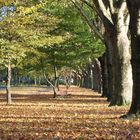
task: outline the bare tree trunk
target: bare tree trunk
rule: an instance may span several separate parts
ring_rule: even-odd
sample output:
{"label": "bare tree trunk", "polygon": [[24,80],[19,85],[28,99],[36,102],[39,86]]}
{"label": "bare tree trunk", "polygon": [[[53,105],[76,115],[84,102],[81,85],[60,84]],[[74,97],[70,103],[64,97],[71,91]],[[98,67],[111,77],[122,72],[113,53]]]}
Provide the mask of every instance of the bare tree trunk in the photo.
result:
{"label": "bare tree trunk", "polygon": [[39,75],[38,80],[39,87],[41,84],[41,77]]}
{"label": "bare tree trunk", "polygon": [[44,72],[44,77],[47,82],[52,86],[53,90],[54,93],[53,98],[56,98],[57,94],[55,84],[53,85],[48,79],[45,73]]}
{"label": "bare tree trunk", "polygon": [[93,76],[93,66],[94,68],[93,63],[91,63],[90,71],[91,81],[91,88],[92,90],[94,86],[94,82],[92,81],[94,81]]}
{"label": "bare tree trunk", "polygon": [[102,97],[107,97],[108,102],[110,99],[109,86],[108,82],[109,84],[108,77],[109,76],[108,73],[107,60],[106,53],[104,53],[104,55],[100,58],[99,59],[99,60],[101,64],[101,68],[102,72],[101,70],[102,74],[102,84],[103,88],[102,93]]}
{"label": "bare tree trunk", "polygon": [[68,77],[65,77],[65,81],[66,89],[66,95],[70,86]]}
{"label": "bare tree trunk", "polygon": [[54,86],[53,89],[54,94],[53,98],[56,98],[57,94]]}
{"label": "bare tree trunk", "polygon": [[[105,33],[105,40],[107,40],[105,44],[106,46],[106,66],[107,80],[108,86],[107,90],[108,94],[107,100],[110,101],[111,101],[113,93],[114,93],[114,80],[113,71],[114,67],[113,62],[113,51],[112,40],[109,40],[109,39],[111,36],[111,34],[107,33]],[[112,28],[110,27],[109,27],[110,29]]]}
{"label": "bare tree trunk", "polygon": [[57,90],[60,91],[59,86],[59,78],[57,72],[57,68],[54,64],[54,81],[55,79],[54,84],[56,88],[57,86]]}
{"label": "bare tree trunk", "polygon": [[92,89],[92,87],[93,83],[92,85],[93,80],[92,77],[93,79],[92,70],[92,63],[90,63],[87,68],[88,70],[87,69],[88,75],[88,88],[91,89]]}
{"label": "bare tree trunk", "polygon": [[11,66],[10,59],[8,64],[7,71],[7,84],[6,88],[7,94],[7,104],[11,104],[12,103],[11,94],[11,89],[10,91],[11,87]]}
{"label": "bare tree trunk", "polygon": [[[109,80],[109,86],[111,83],[110,90],[112,97],[111,101],[110,106],[115,105],[123,105],[131,103],[132,97],[132,74],[130,60],[130,52],[129,54],[130,47],[128,38],[126,34],[117,35],[117,33],[114,37],[114,41],[112,41],[112,44],[113,48],[111,48],[112,56],[112,75],[111,80]],[[115,40],[119,42],[117,42],[115,44]],[[113,45],[114,43],[114,47]],[[115,33],[115,30],[114,31]],[[111,38],[110,39],[111,41]]]}
{"label": "bare tree trunk", "polygon": [[18,80],[18,85],[22,84],[21,83],[21,77],[19,75]]}
{"label": "bare tree trunk", "polygon": [[131,50],[132,58],[131,60],[132,64],[133,82],[133,94],[132,103],[129,111],[127,115],[123,116],[123,117],[127,118],[131,118],[135,117],[140,118],[140,86],[140,2],[139,0],[135,0],[131,1],[132,0],[127,0],[127,3],[130,15],[130,24],[131,42]]}
{"label": "bare tree trunk", "polygon": [[129,25],[125,25],[124,18],[124,13],[126,9],[126,2],[122,2],[122,3],[116,17],[115,23],[116,23],[114,31],[116,31],[116,33],[114,37],[113,57],[114,71],[114,92],[112,98],[111,104],[109,105],[121,105],[130,104],[132,100],[132,83],[133,85],[132,78],[132,71],[130,61],[131,57],[130,50],[130,42],[127,35],[127,26]]}
{"label": "bare tree trunk", "polygon": [[34,84],[36,87],[37,83],[37,77],[34,77]]}
{"label": "bare tree trunk", "polygon": [[98,59],[95,59],[93,62],[94,67],[93,70],[93,90],[98,92],[101,93],[102,91],[102,82],[101,71],[101,67],[100,63]]}
{"label": "bare tree trunk", "polygon": [[87,88],[88,88],[88,81],[89,83],[88,78],[88,74],[86,69],[85,68],[82,72],[83,81],[82,82],[82,87]]}

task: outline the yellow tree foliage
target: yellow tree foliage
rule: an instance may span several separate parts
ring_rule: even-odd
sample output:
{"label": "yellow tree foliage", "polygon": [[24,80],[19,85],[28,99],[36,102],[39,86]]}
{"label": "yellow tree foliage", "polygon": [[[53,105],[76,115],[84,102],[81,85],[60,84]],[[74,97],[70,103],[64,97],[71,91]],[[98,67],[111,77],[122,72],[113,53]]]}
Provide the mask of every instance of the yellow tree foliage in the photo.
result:
{"label": "yellow tree foliage", "polygon": [[0,6],[7,5],[11,4],[16,2],[18,0],[0,0]]}

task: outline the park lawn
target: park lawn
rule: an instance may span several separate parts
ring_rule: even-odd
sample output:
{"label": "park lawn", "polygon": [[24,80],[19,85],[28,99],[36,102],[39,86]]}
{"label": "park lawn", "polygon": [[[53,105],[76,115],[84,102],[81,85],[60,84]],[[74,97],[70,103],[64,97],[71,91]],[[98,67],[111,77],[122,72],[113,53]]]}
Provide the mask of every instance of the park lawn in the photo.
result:
{"label": "park lawn", "polygon": [[51,90],[47,88],[35,87],[20,87],[12,89],[12,93],[13,103],[10,105],[6,105],[5,99],[5,95],[4,90],[0,90],[0,139],[3,140],[95,140],[140,140],[140,120],[125,120],[118,118],[124,114],[128,111],[129,107],[108,107],[109,104],[104,97],[103,99],[100,94],[96,93],[91,90],[72,86],[68,91],[68,95],[65,97],[65,87],[61,87],[59,94],[60,96],[53,100],[53,94]]}

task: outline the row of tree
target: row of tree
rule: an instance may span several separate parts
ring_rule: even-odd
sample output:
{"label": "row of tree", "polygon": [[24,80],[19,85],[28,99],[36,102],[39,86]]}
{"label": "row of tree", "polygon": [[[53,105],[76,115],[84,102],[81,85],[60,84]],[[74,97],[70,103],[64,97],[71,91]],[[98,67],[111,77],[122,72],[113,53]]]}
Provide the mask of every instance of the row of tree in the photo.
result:
{"label": "row of tree", "polygon": [[[1,15],[2,19],[0,23],[1,28],[0,31],[0,40],[1,38],[0,46],[1,68],[4,72],[6,67],[7,71],[7,76],[6,80],[7,86],[7,103],[12,103],[10,88],[11,82],[13,78],[16,81],[13,83],[21,83],[21,77],[23,77],[29,81],[32,79],[37,80],[43,79],[43,82],[50,84],[53,88],[54,92],[54,97],[56,97],[56,87],[58,88],[59,83],[58,82],[59,77],[63,77],[68,88],[68,86],[70,77],[72,76],[72,71],[77,70],[84,70],[88,63],[92,62],[93,59],[101,56],[105,49],[102,43],[97,37],[92,35],[87,26],[83,22],[79,14],[68,7],[69,5],[65,3],[56,1],[47,1],[47,3],[38,1],[23,1],[25,2],[12,3],[1,7],[1,13],[5,13]],[[11,7],[15,10],[10,11]]]}
{"label": "row of tree", "polygon": [[[106,47],[106,51],[104,55],[104,59],[101,64],[103,64],[104,72],[102,76],[104,85],[103,88],[104,93],[103,94],[107,96],[110,100],[111,95],[111,101],[110,105],[121,105],[128,104],[132,102],[130,110],[125,117],[140,117],[140,109],[139,80],[140,82],[139,75],[139,60],[140,60],[139,56],[140,52],[139,45],[140,38],[139,34],[140,26],[139,22],[140,2],[137,0],[132,1],[130,0],[120,0],[116,1],[108,0],[93,0],[89,1],[85,0],[70,0],[83,18],[84,21],[88,24],[90,29],[103,41]],[[87,10],[91,12],[93,14],[87,14]],[[131,80],[133,75],[133,81]],[[133,98],[131,97],[133,92]],[[129,29],[130,26],[130,31]],[[131,59],[131,64],[130,62]],[[131,66],[132,63],[132,68]]]}

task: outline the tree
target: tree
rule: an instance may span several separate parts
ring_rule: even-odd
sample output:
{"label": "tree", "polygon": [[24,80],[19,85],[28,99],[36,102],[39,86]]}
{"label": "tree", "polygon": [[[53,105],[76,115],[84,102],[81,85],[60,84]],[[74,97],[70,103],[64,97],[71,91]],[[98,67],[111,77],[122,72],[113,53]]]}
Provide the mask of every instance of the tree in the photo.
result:
{"label": "tree", "polygon": [[[38,0],[34,2],[24,0],[26,1],[17,1],[15,5],[16,5],[16,11],[8,16],[4,17],[4,20],[0,23],[1,27],[1,38],[5,40],[0,44],[8,48],[4,50],[0,49],[2,53],[7,53],[8,49],[11,53],[10,58],[12,58],[11,64],[13,67],[13,63],[20,69],[22,69],[23,73],[31,76],[40,74],[41,76],[45,75],[46,79],[54,88],[56,82],[51,83],[52,82],[48,79],[52,79],[52,74],[56,81],[59,75],[59,71],[64,67],[71,69],[78,69],[80,68],[83,73],[88,73],[86,68],[88,64],[93,59],[100,56],[104,51],[103,45],[100,40],[95,40],[98,38],[92,36],[87,27],[83,22],[77,12],[73,11],[68,4],[62,2],[60,3],[57,1],[48,1],[48,5],[44,5],[44,4]],[[16,57],[19,56],[21,52],[24,52],[25,55],[24,60]],[[20,65],[21,66],[17,65],[17,61],[20,61]],[[19,55],[15,56],[17,51],[19,51]],[[20,52],[21,47],[24,51]],[[4,59],[4,54],[1,58]],[[88,76],[88,80],[90,75],[85,75]],[[3,42],[9,42],[6,44]],[[7,34],[9,35],[7,39]],[[54,95],[55,97],[55,90]],[[87,79],[87,77],[84,78]]]}
{"label": "tree", "polygon": [[[89,64],[89,59],[93,59],[100,56],[104,52],[104,48],[103,45],[100,40],[96,40],[97,38],[92,36],[87,27],[83,22],[77,12],[74,11],[65,5],[59,3],[55,1],[52,1],[54,2],[48,5],[43,10],[45,14],[47,11],[47,16],[46,18],[46,14],[39,16],[39,19],[36,19],[36,22],[31,24],[30,26],[30,30],[33,30],[32,33],[33,38],[28,37],[28,44],[35,52],[33,56],[32,57],[32,53],[28,56],[26,57],[27,61],[26,61],[28,66],[31,71],[34,69],[38,71],[42,69],[45,73],[48,82],[48,78],[49,79],[52,79],[52,74],[53,74],[55,78],[53,79],[58,79],[59,74],[60,72],[59,71],[64,67],[66,67],[70,69],[76,69],[80,66],[82,69],[86,69],[84,67]],[[55,84],[51,83],[51,81],[49,81],[54,88]],[[35,60],[30,60],[34,56]],[[35,25],[33,24],[37,25],[39,26],[33,26]],[[40,31],[40,27],[41,25],[41,29]],[[54,74],[52,73],[54,70]],[[57,73],[56,71],[57,68]]]}
{"label": "tree", "polygon": [[[87,88],[92,88],[92,77],[91,73],[92,69],[91,67],[93,58],[94,59],[97,58],[102,55],[102,54],[105,50],[103,46],[103,43],[97,38],[95,34],[92,34],[87,26],[82,20],[78,12],[77,11],[73,11],[71,4],[62,14],[64,18],[64,22],[61,23],[61,28],[65,28],[63,29],[69,31],[73,34],[73,36],[70,41],[69,39],[69,44],[71,49],[69,54],[74,54],[71,57],[72,60],[74,56],[74,62],[71,62],[76,65],[74,67],[76,68],[72,71],[74,71],[77,69],[77,71],[81,71],[80,86],[83,86]],[[76,75],[76,73],[78,74],[80,72],[75,72]],[[74,48],[74,53],[73,51]],[[77,68],[76,67],[77,64]]]}
{"label": "tree", "polygon": [[21,46],[21,36],[15,32],[14,33],[13,27],[13,23],[11,21],[13,20],[9,19],[10,20],[3,19],[4,17],[9,16],[10,12],[14,12],[15,10],[16,9],[12,6],[6,6],[1,8],[1,15],[3,18],[1,19],[5,21],[1,21],[0,26],[1,24],[0,35],[0,55],[1,59],[0,63],[4,65],[7,69],[7,77],[6,81],[7,85],[6,87],[7,93],[7,103],[10,104],[12,100],[11,99],[10,84],[11,86],[11,73],[12,67],[18,63],[25,55],[25,51]]}
{"label": "tree", "polygon": [[130,15],[130,25],[131,41],[131,51],[132,57],[131,61],[132,65],[133,79],[133,97],[131,106],[129,111],[127,115],[123,116],[123,117],[127,118],[136,117],[140,117],[140,93],[139,95],[140,89],[140,84],[139,86],[140,78],[140,15],[140,2],[139,0],[135,0],[131,1],[132,0],[127,0],[127,3]]}
{"label": "tree", "polygon": [[10,104],[12,100],[11,99],[10,84],[11,86],[11,76],[12,68],[16,66],[19,62],[20,64],[21,58],[22,60],[25,56],[25,50],[22,48],[21,47],[19,43],[13,40],[5,40],[1,39],[0,42],[0,51],[1,65],[4,65],[7,69],[7,77],[6,81],[7,87],[6,85],[7,95],[7,103]]}
{"label": "tree", "polygon": [[[30,19],[30,14],[34,13],[43,6],[41,5],[43,4],[38,4],[35,6],[26,7],[24,8],[20,5],[19,5],[16,7],[12,2],[12,5],[4,6],[0,9],[1,18],[0,27],[1,25],[0,34],[0,54],[1,59],[0,63],[6,67],[7,69],[7,89],[6,87],[7,93],[7,103],[10,104],[12,100],[11,99],[10,84],[11,86],[11,75],[12,67],[16,65],[18,65],[18,63],[20,63],[25,56],[26,49],[23,47],[28,45],[24,42],[27,37],[29,35],[24,33],[27,32],[27,29],[25,25],[27,25],[32,21],[28,20]],[[8,3],[9,5],[9,0]]]}
{"label": "tree", "polygon": [[[108,56],[109,63],[111,71],[110,80],[108,85],[112,86],[107,89],[111,89],[112,98],[110,106],[111,105],[120,105],[127,104],[131,102],[132,90],[132,75],[130,61],[130,45],[129,40],[127,35],[128,31],[128,26],[129,16],[127,11],[126,2],[124,1],[114,1],[110,0],[106,1],[102,0],[98,0],[88,1],[84,0],[76,1],[71,0],[72,2],[79,11],[83,18],[87,23],[91,29],[91,30],[95,32],[106,45],[106,49]],[[101,26],[96,25],[101,22],[96,22],[96,17],[98,17],[97,19],[102,22],[104,26],[104,30],[100,30]],[[88,9],[93,14],[87,14],[85,8],[86,7],[88,7]],[[100,27],[100,29],[98,28],[96,27]]]}

